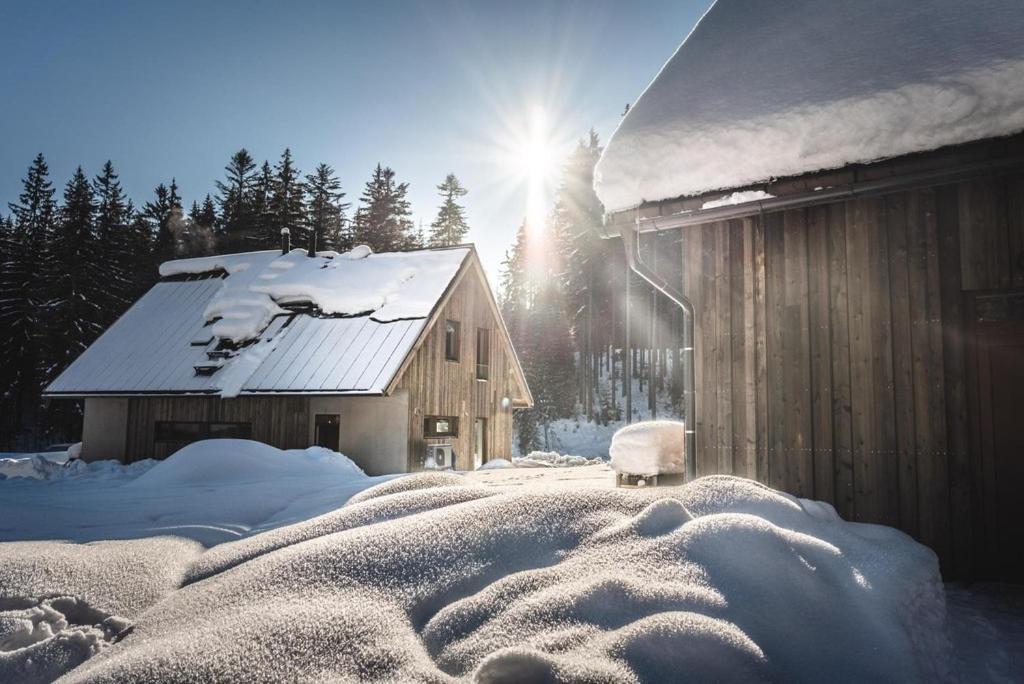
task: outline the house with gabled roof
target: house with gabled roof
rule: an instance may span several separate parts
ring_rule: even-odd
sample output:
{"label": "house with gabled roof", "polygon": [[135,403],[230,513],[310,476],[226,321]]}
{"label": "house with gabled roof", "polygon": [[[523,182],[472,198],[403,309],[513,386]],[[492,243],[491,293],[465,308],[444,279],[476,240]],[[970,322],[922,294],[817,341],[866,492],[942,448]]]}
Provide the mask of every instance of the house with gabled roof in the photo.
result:
{"label": "house with gabled roof", "polygon": [[161,265],[159,281],[45,389],[49,399],[84,399],[83,459],[115,458],[127,462],[148,458],[164,458],[188,443],[207,438],[249,438],[282,448],[326,447],[345,453],[370,474],[405,472],[430,467],[475,468],[492,458],[511,456],[513,408],[532,406],[532,396],[473,245],[374,255],[365,245],[342,254],[289,249],[175,260]]}
{"label": "house with gabled roof", "polygon": [[1024,525],[1017,500],[1024,483],[1020,421],[1024,404],[1024,36],[1024,5],[1016,0],[952,0],[824,2],[817,0],[733,0],[714,3],[624,117],[595,169],[595,189],[605,208],[604,235],[623,239],[632,269],[685,310],[691,334],[681,343],[687,372],[688,476],[727,473],[751,477],[797,496],[830,502],[845,519],[897,526],[937,551],[946,576],[1022,581]]}

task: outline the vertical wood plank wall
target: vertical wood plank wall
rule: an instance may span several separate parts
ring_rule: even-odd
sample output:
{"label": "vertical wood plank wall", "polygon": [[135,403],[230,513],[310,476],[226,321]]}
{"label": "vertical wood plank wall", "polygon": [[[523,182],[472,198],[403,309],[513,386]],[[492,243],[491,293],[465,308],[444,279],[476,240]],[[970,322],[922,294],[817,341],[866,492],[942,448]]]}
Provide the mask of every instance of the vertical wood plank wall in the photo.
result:
{"label": "vertical wood plank wall", "polygon": [[[520,393],[515,381],[508,349],[501,339],[501,332],[491,310],[484,282],[470,269],[455,287],[437,320],[399,382],[398,389],[408,389],[410,415],[409,470],[420,470],[427,443],[452,443],[456,449],[457,468],[472,468],[474,421],[479,417],[486,419],[487,458],[511,458],[512,410],[500,407],[503,398],[516,399]],[[458,416],[460,429],[456,438],[429,439],[424,437],[424,416]],[[489,378],[485,381],[476,381],[476,336],[478,327],[490,330],[490,353]],[[445,356],[445,322],[446,318],[460,322],[459,362],[446,361]]]}
{"label": "vertical wood plank wall", "polygon": [[309,416],[309,398],[300,396],[246,397],[223,399],[216,397],[186,397],[166,396],[162,397],[133,397],[129,399],[127,419],[126,463],[146,458],[167,458],[167,445],[154,443],[154,429],[156,421],[245,422],[252,423],[252,439],[284,449],[308,447],[310,443]]}
{"label": "vertical wood plank wall", "polygon": [[1024,177],[1011,176],[859,199],[683,229],[683,289],[696,308],[697,474],[730,473],[751,477],[797,495],[831,502],[846,519],[898,526],[937,551],[947,570],[962,575],[971,556],[971,483],[964,348],[963,292],[1024,285]]}

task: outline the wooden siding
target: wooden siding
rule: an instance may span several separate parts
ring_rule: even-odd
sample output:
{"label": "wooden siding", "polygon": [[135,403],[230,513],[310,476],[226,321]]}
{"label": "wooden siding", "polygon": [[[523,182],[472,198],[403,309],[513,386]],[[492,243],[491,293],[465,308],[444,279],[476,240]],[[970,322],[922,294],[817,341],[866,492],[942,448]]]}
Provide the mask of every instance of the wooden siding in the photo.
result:
{"label": "wooden siding", "polygon": [[127,433],[125,461],[129,463],[143,458],[166,458],[169,454],[165,445],[154,443],[154,426],[157,421],[245,422],[252,423],[252,439],[284,449],[309,447],[310,443],[309,398],[297,396],[255,397],[244,396],[236,398],[163,396],[159,397],[133,397],[128,400]]}
{"label": "wooden siding", "polygon": [[[409,450],[409,470],[420,470],[427,443],[453,443],[456,453],[458,468],[470,468],[472,463],[474,423],[477,418],[486,418],[488,458],[510,458],[512,439],[512,410],[501,408],[502,398],[525,400],[515,378],[511,350],[492,308],[490,294],[476,264],[470,264],[452,291],[400,379],[397,388],[408,390],[410,423]],[[424,416],[458,416],[460,429],[456,438],[424,438]],[[488,381],[476,380],[476,332],[478,328],[490,329],[490,360]],[[460,322],[459,359],[456,363],[445,359],[445,320]]]}
{"label": "wooden siding", "polygon": [[1024,177],[1010,176],[873,197],[684,228],[682,287],[696,309],[697,474],[731,473],[754,478],[798,496],[830,501],[845,519],[899,526],[937,551],[947,571],[961,576],[968,572],[972,549],[971,478],[964,329],[964,291],[1024,285]]}

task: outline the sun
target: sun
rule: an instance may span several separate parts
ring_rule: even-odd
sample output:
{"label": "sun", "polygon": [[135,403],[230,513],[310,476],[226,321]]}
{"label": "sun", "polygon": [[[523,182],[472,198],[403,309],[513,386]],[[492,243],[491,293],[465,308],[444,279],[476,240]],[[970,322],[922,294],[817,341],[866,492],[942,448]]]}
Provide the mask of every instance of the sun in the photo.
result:
{"label": "sun", "polygon": [[542,230],[544,225],[546,201],[557,171],[555,147],[547,115],[543,107],[536,105],[529,110],[528,121],[521,134],[516,136],[511,150],[516,174],[526,186],[526,200],[525,215],[528,231],[535,232]]}

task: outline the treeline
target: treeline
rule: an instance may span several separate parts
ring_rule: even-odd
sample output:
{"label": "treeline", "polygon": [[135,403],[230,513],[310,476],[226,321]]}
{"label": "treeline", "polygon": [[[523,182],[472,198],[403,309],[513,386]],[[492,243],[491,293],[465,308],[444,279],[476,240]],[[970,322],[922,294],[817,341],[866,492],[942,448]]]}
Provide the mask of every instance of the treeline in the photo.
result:
{"label": "treeline", "polygon": [[259,167],[246,149],[233,154],[211,193],[190,203],[187,211],[175,180],[157,185],[149,199],[138,206],[128,198],[111,161],[90,179],[79,166],[58,196],[43,154],[34,158],[24,178],[18,200],[9,204],[9,215],[0,215],[0,449],[36,448],[48,442],[77,439],[81,430],[81,407],[72,402],[42,402],[41,390],[157,280],[157,265],[169,259],[279,247],[282,229],[288,228],[294,247],[341,251],[363,243],[380,252],[463,243],[469,229],[460,200],[467,192],[453,173],[437,186],[440,207],[426,235],[413,225],[407,183],[397,181],[394,170],[378,164],[367,181],[354,213],[334,169],[322,163],[303,175],[287,148],[274,166],[265,160]]}
{"label": "treeline", "polygon": [[[679,310],[626,268],[621,240],[601,240],[594,229],[603,221],[603,208],[593,189],[593,172],[602,150],[597,135],[592,130],[587,140],[581,140],[564,165],[554,205],[543,226],[521,226],[503,264],[500,292],[501,308],[536,402],[532,410],[515,412],[516,432],[521,452],[558,448],[549,429],[557,419],[573,418],[606,424],[627,419],[627,405],[620,397],[638,389],[631,407],[634,419],[646,404],[645,415],[656,415],[658,396],[667,398],[675,415],[683,415],[683,384],[680,342],[683,319]],[[646,260],[660,264],[658,270],[674,278],[681,277],[682,259],[679,235],[645,235],[640,242]],[[627,337],[626,291],[630,301]]]}

